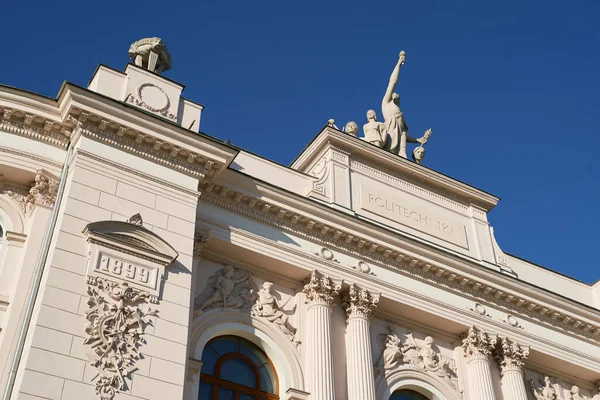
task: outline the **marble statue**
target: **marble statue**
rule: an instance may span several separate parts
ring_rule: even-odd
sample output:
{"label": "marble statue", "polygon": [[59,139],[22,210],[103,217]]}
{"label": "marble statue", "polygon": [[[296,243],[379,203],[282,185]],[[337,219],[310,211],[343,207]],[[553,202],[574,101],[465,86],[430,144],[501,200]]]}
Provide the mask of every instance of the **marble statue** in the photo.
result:
{"label": "marble statue", "polygon": [[344,128],[344,132],[348,134],[356,137],[358,133],[359,129],[357,124],[353,121],[348,121]]}
{"label": "marble statue", "polygon": [[405,63],[406,55],[404,51],[401,50],[398,61],[391,75],[387,89],[382,101],[382,113],[384,118],[386,130],[389,137],[386,145],[386,149],[407,159],[406,146],[407,142],[425,144],[428,138],[424,136],[418,139],[413,138],[408,135],[408,128],[402,112],[400,108],[400,98],[398,94],[394,92],[395,87],[399,79],[399,75],[401,67]]}
{"label": "marble statue", "polygon": [[283,306],[278,304],[278,302],[272,290],[273,283],[269,282],[264,282],[262,286],[256,294],[257,299],[251,310],[251,314],[256,317],[261,317],[274,324],[286,335],[294,342],[298,342],[295,336],[296,329],[290,324],[288,315],[285,314],[282,310]]}
{"label": "marble statue", "polygon": [[535,387],[535,382],[531,381],[534,396],[538,400],[557,400],[557,395],[556,391],[552,386],[550,377],[546,376],[545,375],[544,380],[543,387],[539,389]]}
{"label": "marble statue", "polygon": [[333,128],[338,129],[338,128],[335,124],[335,120],[333,119],[329,119],[328,122],[328,126]]}
{"label": "marble statue", "polygon": [[249,272],[233,268],[229,265],[220,270],[207,280],[207,284],[202,293],[195,298],[194,303],[194,315],[199,316],[207,309],[211,309],[220,306],[223,308],[229,308],[241,310],[248,309],[252,301],[252,284]]}
{"label": "marble statue", "polygon": [[171,68],[171,57],[163,41],[157,37],[139,39],[131,45],[128,53],[132,61],[137,65],[159,74]]}
{"label": "marble statue", "polygon": [[401,344],[401,339],[397,335],[393,334],[386,335],[385,340],[385,347],[383,351],[383,365],[384,369],[392,369],[396,367],[403,359],[403,355],[400,344]]}
{"label": "marble statue", "polygon": [[[418,164],[422,164],[423,158],[424,160],[425,150],[422,143],[412,151],[412,159]],[[432,131],[431,129],[430,129],[425,132],[425,133],[424,137],[427,141],[431,135]]]}
{"label": "marble statue", "polygon": [[572,385],[570,392],[569,391],[570,396],[570,400],[585,400],[585,397],[580,394],[580,390],[579,387],[574,385],[573,387]]}
{"label": "marble statue", "polygon": [[367,110],[367,118],[368,122],[363,127],[364,136],[364,140],[377,146],[381,148],[385,146],[387,139],[386,126],[383,122],[378,122],[376,112],[373,110]]}

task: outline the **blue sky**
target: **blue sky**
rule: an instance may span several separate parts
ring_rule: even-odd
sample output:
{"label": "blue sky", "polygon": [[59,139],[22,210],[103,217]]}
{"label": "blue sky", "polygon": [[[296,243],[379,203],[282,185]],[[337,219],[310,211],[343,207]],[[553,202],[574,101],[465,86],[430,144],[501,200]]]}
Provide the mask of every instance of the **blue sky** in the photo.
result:
{"label": "blue sky", "polygon": [[415,136],[431,126],[434,132],[427,149],[425,165],[499,196],[502,200],[489,216],[501,248],[508,252],[589,283],[600,279],[600,181],[598,116],[600,85],[600,1],[519,1],[485,2],[479,1],[295,2],[279,1],[243,2],[155,2],[10,2],[2,6],[3,45],[0,82],[54,97],[64,79],[85,86],[99,62],[120,69],[126,66],[128,45],[141,37],[158,36],[164,39],[173,57],[173,69],[165,75],[186,85],[185,96],[206,105],[201,126],[202,131],[287,165],[332,117],[341,126],[351,119],[362,125],[369,107],[377,110],[400,49],[408,53],[398,87],[406,120]]}

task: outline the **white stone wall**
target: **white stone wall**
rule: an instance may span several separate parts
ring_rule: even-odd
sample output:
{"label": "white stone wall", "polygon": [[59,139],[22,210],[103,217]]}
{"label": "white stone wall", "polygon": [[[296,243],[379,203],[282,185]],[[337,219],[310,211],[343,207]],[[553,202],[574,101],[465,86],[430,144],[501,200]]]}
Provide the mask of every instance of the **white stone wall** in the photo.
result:
{"label": "white stone wall", "polygon": [[[84,330],[88,296],[85,278],[89,246],[81,232],[88,223],[103,220],[124,220],[137,213],[141,214],[145,226],[171,244],[179,253],[178,259],[166,274],[161,298],[156,308],[159,312],[152,326],[147,327],[144,337],[147,343],[140,348],[144,358],[137,363],[138,369],[134,374],[127,391],[118,396],[122,399],[168,399],[182,398],[185,372],[189,311],[195,209],[195,196],[188,190],[178,190],[154,179],[152,171],[137,171],[127,168],[120,168],[79,153],[72,164],[50,255],[35,308],[30,334],[13,397],[20,399],[95,399],[93,378],[95,371],[91,368],[86,355],[90,350],[83,342],[86,337]],[[162,175],[179,174],[162,167],[154,166]],[[135,161],[133,156],[121,153],[120,157]],[[174,176],[173,182],[181,178]]]}

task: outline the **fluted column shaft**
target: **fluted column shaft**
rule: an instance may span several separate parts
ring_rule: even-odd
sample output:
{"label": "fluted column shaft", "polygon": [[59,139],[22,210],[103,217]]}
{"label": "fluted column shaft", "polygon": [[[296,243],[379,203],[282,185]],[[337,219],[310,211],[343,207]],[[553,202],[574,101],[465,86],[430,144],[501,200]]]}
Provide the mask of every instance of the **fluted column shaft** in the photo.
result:
{"label": "fluted column shaft", "polygon": [[502,373],[502,390],[504,399],[517,400],[528,400],[527,394],[523,377],[523,373],[521,368],[506,368]]}
{"label": "fluted column shaft", "polygon": [[354,284],[351,284],[348,291],[344,296],[342,305],[346,312],[348,318],[347,325],[347,341],[346,362],[348,382],[348,400],[375,400],[375,391],[371,343],[369,326],[373,310],[379,301],[379,295],[373,296],[368,290],[360,288]]}
{"label": "fluted column shaft", "polygon": [[307,336],[306,346],[307,362],[307,381],[312,400],[335,400],[335,390],[332,347],[331,332],[331,306],[324,302],[313,302],[309,307],[307,311],[307,325],[310,330]]}
{"label": "fluted column shaft", "polygon": [[370,323],[369,319],[363,316],[357,315],[348,317],[347,334],[347,351],[346,355],[347,363],[348,389],[348,400],[375,400],[375,392],[371,342],[369,328]]}
{"label": "fluted column shaft", "polygon": [[495,400],[495,395],[489,357],[482,355],[477,356],[469,357],[466,363],[467,367],[467,374],[470,391],[470,398],[473,400]]}
{"label": "fluted column shaft", "polygon": [[323,276],[318,271],[313,270],[310,277],[305,283],[303,291],[306,296],[306,301],[309,305],[307,311],[307,330],[305,351],[307,372],[307,383],[311,400],[335,400],[335,387],[331,332],[331,315],[335,297],[341,288],[341,283],[336,283],[327,276]]}

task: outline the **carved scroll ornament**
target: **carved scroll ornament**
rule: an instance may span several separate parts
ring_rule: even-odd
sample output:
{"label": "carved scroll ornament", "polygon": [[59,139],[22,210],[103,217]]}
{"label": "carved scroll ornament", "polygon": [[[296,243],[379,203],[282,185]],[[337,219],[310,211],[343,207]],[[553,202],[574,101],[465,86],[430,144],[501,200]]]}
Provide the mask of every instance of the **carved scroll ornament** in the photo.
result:
{"label": "carved scroll ornament", "polygon": [[151,323],[150,317],[156,315],[157,311],[148,307],[143,310],[142,305],[151,295],[147,292],[129,287],[127,283],[116,283],[97,277],[88,277],[88,304],[89,308],[86,312],[87,324],[85,330],[88,336],[83,343],[89,345],[93,351],[87,353],[90,363],[96,370],[96,392],[102,400],[112,400],[119,390],[123,390],[127,388],[126,380],[136,368],[135,363],[141,358],[139,347],[144,343],[143,334],[147,325]]}

